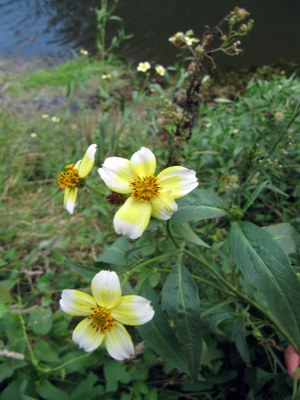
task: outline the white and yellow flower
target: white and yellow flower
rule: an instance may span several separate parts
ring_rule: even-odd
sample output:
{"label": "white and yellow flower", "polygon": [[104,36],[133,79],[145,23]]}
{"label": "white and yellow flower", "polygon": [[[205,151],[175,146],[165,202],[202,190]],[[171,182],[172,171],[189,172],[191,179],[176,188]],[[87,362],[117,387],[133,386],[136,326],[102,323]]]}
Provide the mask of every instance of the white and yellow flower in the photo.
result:
{"label": "white and yellow flower", "polygon": [[111,357],[117,360],[122,360],[134,356],[134,347],[130,336],[123,324],[132,326],[144,324],[152,319],[154,315],[154,311],[147,299],[139,296],[133,295],[122,296],[119,278],[115,272],[103,270],[96,274],[91,283],[91,288],[92,296],[86,293],[76,290],[63,290],[60,302],[61,309],[68,314],[74,316],[82,316],[86,317],[75,327],[73,334],[73,341],[87,352],[91,352],[100,346],[104,342],[107,350]]}
{"label": "white and yellow flower", "polygon": [[130,195],[114,216],[114,228],[117,233],[127,236],[131,239],[135,239],[141,236],[148,225],[151,217],[152,216],[161,220],[167,220],[176,212],[178,207],[175,200],[186,195],[199,185],[194,171],[180,166],[173,166],[165,169],[156,176],[154,175],[156,167],[156,159],[152,151],[147,148],[143,147],[133,155],[130,160],[118,157],[110,157],[105,160],[103,166],[97,170],[107,186],[114,192]]}
{"label": "white and yellow flower", "polygon": [[66,170],[60,173],[57,182],[60,188],[65,191],[64,196],[64,208],[72,215],[75,207],[78,189],[84,185],[84,180],[90,172],[93,166],[95,158],[95,154],[97,149],[97,145],[92,143],[88,148],[82,160],[80,160],[75,164],[69,164],[65,166]]}
{"label": "white and yellow flower", "polygon": [[139,62],[138,66],[137,67],[137,71],[142,72],[147,72],[151,67],[150,63],[146,61],[147,62]]}
{"label": "white and yellow flower", "polygon": [[166,72],[166,69],[161,65],[156,65],[155,69],[156,73],[160,75],[160,76],[164,76]]}

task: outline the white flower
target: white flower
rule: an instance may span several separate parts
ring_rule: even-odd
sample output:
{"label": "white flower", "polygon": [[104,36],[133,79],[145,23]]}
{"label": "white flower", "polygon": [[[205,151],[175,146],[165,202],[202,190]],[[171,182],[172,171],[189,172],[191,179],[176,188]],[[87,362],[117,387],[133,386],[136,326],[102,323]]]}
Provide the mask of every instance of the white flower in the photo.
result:
{"label": "white flower", "polygon": [[84,185],[84,178],[86,178],[90,172],[93,166],[95,158],[95,154],[97,149],[97,145],[92,143],[88,148],[82,160],[80,160],[75,164],[69,164],[65,166],[66,170],[60,173],[58,179],[57,183],[61,189],[65,190],[64,199],[64,208],[72,215],[75,207],[78,189]]}
{"label": "white flower", "polygon": [[156,73],[160,75],[160,76],[164,76],[166,72],[166,69],[161,65],[156,65],[155,69]]}
{"label": "white flower", "polygon": [[130,160],[118,157],[110,157],[105,160],[103,166],[97,170],[107,186],[114,192],[130,195],[114,216],[114,228],[117,233],[127,236],[131,239],[135,239],[141,236],[148,225],[151,217],[152,216],[161,220],[168,220],[178,208],[175,199],[179,198],[184,196],[198,186],[198,182],[194,171],[180,166],[173,166],[165,169],[156,176],[154,175],[156,167],[156,159],[153,153],[148,148],[142,147],[140,150],[133,154]]}
{"label": "white flower", "polygon": [[91,288],[92,296],[86,293],[76,290],[63,290],[60,302],[61,309],[68,314],[74,316],[82,316],[86,317],[75,328],[73,334],[73,341],[87,352],[91,352],[100,346],[104,342],[108,352],[113,359],[122,360],[134,356],[134,347],[130,336],[123,324],[132,326],[144,324],[152,319],[154,315],[154,311],[148,300],[143,297],[132,295],[122,296],[119,278],[115,272],[102,270],[92,279]]}
{"label": "white flower", "polygon": [[145,72],[149,70],[151,67],[150,63],[146,61],[147,62],[140,62],[137,67],[137,71],[141,72]]}

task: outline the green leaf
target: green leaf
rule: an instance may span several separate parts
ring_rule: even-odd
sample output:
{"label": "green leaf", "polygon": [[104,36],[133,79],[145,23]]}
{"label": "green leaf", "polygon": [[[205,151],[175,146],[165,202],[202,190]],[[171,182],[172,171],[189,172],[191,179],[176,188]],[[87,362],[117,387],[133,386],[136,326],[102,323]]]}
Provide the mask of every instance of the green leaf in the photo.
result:
{"label": "green leaf", "polygon": [[60,389],[55,386],[47,380],[43,380],[42,382],[38,382],[36,386],[36,391],[41,397],[42,398],[46,400],[70,400],[70,399],[69,395]]}
{"label": "green leaf", "polygon": [[246,211],[253,203],[259,195],[260,193],[265,187],[268,183],[268,181],[265,181],[256,188],[253,193],[252,193],[244,206],[241,211],[241,212],[243,216]]}
{"label": "green leaf", "polygon": [[104,251],[97,259],[97,262],[101,262],[114,265],[120,267],[122,267],[127,266],[126,253],[128,251],[129,247],[129,239],[128,239],[124,237],[120,237],[111,245],[106,249]]}
{"label": "green leaf", "polygon": [[117,362],[113,360],[107,360],[105,363],[103,368],[106,385],[106,390],[109,392],[116,392],[118,389],[118,384],[119,382],[124,383],[128,383],[131,381],[131,377],[130,373],[126,370],[126,365]]}
{"label": "green leaf", "polygon": [[176,224],[172,226],[172,228],[173,232],[181,238],[190,243],[209,248],[210,246],[201,239],[199,237],[193,230],[189,224],[187,223],[184,223],[180,224]]}
{"label": "green leaf", "polygon": [[73,260],[67,259],[66,262],[67,266],[73,271],[79,275],[83,277],[87,278],[91,280],[99,271],[99,269],[98,268],[90,267],[82,265],[77,264],[72,261]]}
{"label": "green leaf", "polygon": [[266,313],[271,313],[279,323],[283,332],[288,336],[288,340],[294,342],[293,344],[300,350],[300,284],[294,271],[291,266],[287,257],[276,241],[263,229],[253,224],[246,222],[243,223],[233,222],[230,233],[230,244],[234,260],[236,264],[242,272],[247,282],[258,290],[258,299],[266,309]]}
{"label": "green leaf", "polygon": [[39,335],[43,335],[47,334],[50,330],[52,326],[52,313],[50,309],[48,308],[38,307],[34,307],[34,308],[30,310],[30,314],[29,321],[28,325],[30,326],[33,332]]}
{"label": "green leaf", "polygon": [[200,315],[200,301],[198,293],[198,288],[188,270],[183,265],[176,265],[169,275],[164,285],[162,292],[162,305],[174,321],[176,326],[178,336],[188,357],[188,362],[190,373],[193,379],[197,379],[198,372],[201,358],[202,346],[202,339],[201,335],[202,327]]}
{"label": "green leaf", "polygon": [[221,198],[215,194],[204,189],[196,189],[185,197],[181,199],[177,200],[179,208],[170,221],[172,225],[179,224],[184,222],[197,221],[214,218],[218,218],[227,215],[229,207],[227,203]]}
{"label": "green leaf", "polygon": [[297,247],[299,248],[300,241],[300,237],[299,233],[295,230],[291,224],[287,223],[279,223],[279,224],[263,227],[263,229],[267,231],[277,242],[285,253],[287,256],[296,252]]}
{"label": "green leaf", "polygon": [[34,353],[37,360],[41,361],[45,361],[49,363],[59,363],[60,361],[59,357],[58,356],[55,351],[49,343],[43,340],[39,340],[35,345],[34,348]]}
{"label": "green leaf", "polygon": [[156,293],[149,284],[145,284],[141,294],[150,300],[155,312],[154,318],[146,324],[137,327],[137,329],[144,340],[164,361],[181,372],[188,373],[188,367],[186,361],[186,356],[182,346],[176,337],[173,331],[169,325],[167,315],[164,313],[159,304],[159,299]]}

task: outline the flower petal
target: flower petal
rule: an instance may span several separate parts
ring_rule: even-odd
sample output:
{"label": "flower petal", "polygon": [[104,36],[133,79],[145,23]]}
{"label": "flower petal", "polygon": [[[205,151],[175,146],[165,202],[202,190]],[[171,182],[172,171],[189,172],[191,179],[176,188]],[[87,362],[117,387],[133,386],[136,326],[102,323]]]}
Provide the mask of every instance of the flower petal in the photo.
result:
{"label": "flower petal", "polygon": [[119,279],[117,275],[114,271],[109,271],[103,270],[96,274],[91,283],[91,289],[93,296],[97,302],[98,305],[109,309],[115,306],[116,303],[120,300],[121,294],[121,290],[120,283]]}
{"label": "flower petal", "polygon": [[97,151],[97,145],[95,144],[93,144],[88,147],[88,148],[78,168],[78,173],[80,178],[85,178],[90,172],[94,164],[96,149]]}
{"label": "flower petal", "polygon": [[150,301],[143,297],[134,295],[129,295],[127,296],[122,296],[119,304],[113,309],[111,313],[113,318],[123,324],[130,325],[140,325],[145,323],[151,320],[154,315],[154,311],[150,304]]}
{"label": "flower petal", "polygon": [[86,352],[90,352],[94,350],[101,345],[106,335],[101,334],[97,329],[92,327],[93,321],[87,318],[83,319],[74,329],[72,338],[75,343],[79,345],[79,347],[84,349]]}
{"label": "flower petal", "polygon": [[155,198],[151,201],[152,211],[152,216],[158,219],[163,220],[167,220],[177,211],[178,207],[174,199],[167,194],[163,193],[161,193]]}
{"label": "flower petal", "polygon": [[76,290],[71,290],[65,289],[62,293],[60,301],[60,306],[63,311],[68,314],[74,316],[89,316],[92,312],[92,308],[98,307],[94,298],[86,293]]}
{"label": "flower petal", "polygon": [[115,322],[114,326],[112,330],[106,334],[105,339],[105,343],[107,350],[111,357],[117,360],[123,360],[127,358],[131,358],[135,353],[133,344],[130,336],[124,326],[116,322]]}
{"label": "flower petal", "polygon": [[118,193],[127,194],[131,192],[130,182],[134,181],[136,177],[131,167],[131,164],[129,160],[124,158],[118,157],[109,157],[105,159],[105,160],[101,168],[98,169],[99,175],[104,181],[107,186],[113,191]]}
{"label": "flower petal", "polygon": [[116,233],[124,235],[132,239],[136,239],[142,235],[144,231],[147,227],[149,223],[151,215],[151,204],[147,202],[140,202],[130,197],[126,201],[120,208],[115,215],[113,223]]}
{"label": "flower petal", "polygon": [[154,155],[150,149],[143,147],[141,149],[133,154],[130,161],[132,166],[132,169],[139,178],[153,176],[155,172],[156,166],[156,159]]}
{"label": "flower petal", "polygon": [[66,188],[64,194],[64,208],[71,214],[73,214],[76,202],[78,189],[76,188]]}
{"label": "flower petal", "polygon": [[167,193],[170,196],[175,199],[183,196],[187,194],[197,187],[198,183],[195,171],[182,167],[178,166],[175,166],[164,169],[157,177],[163,192]]}

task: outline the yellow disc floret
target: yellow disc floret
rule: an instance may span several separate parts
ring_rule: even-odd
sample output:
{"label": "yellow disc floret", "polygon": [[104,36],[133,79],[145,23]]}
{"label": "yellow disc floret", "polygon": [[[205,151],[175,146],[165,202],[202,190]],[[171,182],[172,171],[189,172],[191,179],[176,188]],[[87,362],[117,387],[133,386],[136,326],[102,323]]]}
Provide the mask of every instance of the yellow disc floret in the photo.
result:
{"label": "yellow disc floret", "polygon": [[98,331],[103,334],[111,331],[113,327],[114,323],[114,319],[112,318],[110,310],[107,309],[102,307],[98,307],[100,308],[93,308],[93,310],[92,314],[87,318],[92,320],[92,324],[91,326]]}
{"label": "yellow disc floret", "polygon": [[159,194],[160,188],[158,180],[155,176],[152,176],[148,177],[138,178],[129,185],[132,187],[132,191],[131,196],[135,199],[142,202],[148,202],[150,201]]}
{"label": "yellow disc floret", "polygon": [[74,164],[69,164],[65,166],[66,170],[66,171],[60,173],[57,182],[60,188],[62,189],[66,189],[78,187],[82,186],[83,180],[79,176],[78,170],[74,168]]}

